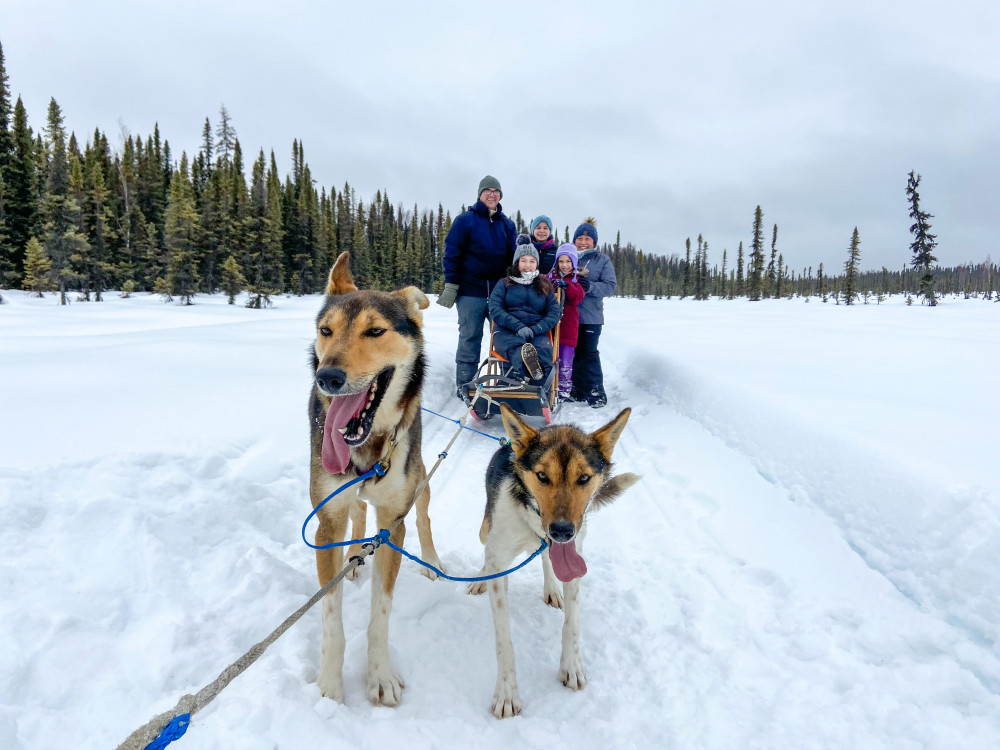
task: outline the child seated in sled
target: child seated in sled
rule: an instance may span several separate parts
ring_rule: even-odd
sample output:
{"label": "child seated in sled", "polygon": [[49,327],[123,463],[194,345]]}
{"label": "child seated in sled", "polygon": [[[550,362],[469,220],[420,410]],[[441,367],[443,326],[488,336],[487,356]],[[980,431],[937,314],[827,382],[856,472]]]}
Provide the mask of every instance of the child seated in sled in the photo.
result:
{"label": "child seated in sled", "polygon": [[578,272],[578,253],[574,244],[566,243],[557,247],[555,263],[547,276],[555,287],[563,290],[563,309],[560,328],[559,347],[558,396],[561,400],[569,399],[572,387],[573,363],[579,328],[579,305],[585,295],[585,290],[580,281],[580,277],[586,275],[586,270]]}
{"label": "child seated in sled", "polygon": [[538,253],[527,234],[518,238],[511,268],[506,278],[497,283],[489,299],[489,314],[495,325],[493,348],[507,359],[512,369],[512,376],[526,381],[543,382],[552,366],[552,345],[547,335],[559,323],[561,308],[554,294],[553,286],[549,279],[538,271]]}

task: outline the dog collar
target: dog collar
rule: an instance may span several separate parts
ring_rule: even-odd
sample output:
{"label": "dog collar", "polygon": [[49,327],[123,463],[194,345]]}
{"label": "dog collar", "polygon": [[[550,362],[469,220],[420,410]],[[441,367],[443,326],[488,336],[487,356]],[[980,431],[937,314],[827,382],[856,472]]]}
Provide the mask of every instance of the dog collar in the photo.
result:
{"label": "dog collar", "polygon": [[367,473],[374,470],[376,475],[376,481],[387,473],[391,465],[390,459],[397,444],[397,438],[398,426],[389,440],[389,444],[388,448],[382,457],[370,468],[364,471],[360,470],[355,467],[359,475]]}

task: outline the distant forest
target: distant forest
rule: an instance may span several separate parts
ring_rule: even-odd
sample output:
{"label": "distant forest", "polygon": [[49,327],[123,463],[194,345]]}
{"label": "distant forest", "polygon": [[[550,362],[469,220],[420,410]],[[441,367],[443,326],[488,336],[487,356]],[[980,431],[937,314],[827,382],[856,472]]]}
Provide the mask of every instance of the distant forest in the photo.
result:
{"label": "distant forest", "polygon": [[[280,177],[273,152],[259,151],[251,161],[244,155],[232,117],[223,105],[214,124],[206,117],[197,154],[175,156],[157,126],[145,137],[123,131],[114,143],[97,128],[82,146],[75,133],[66,133],[62,108],[51,98],[42,130],[31,129],[21,97],[11,106],[11,91],[0,44],[0,288],[16,288],[98,301],[106,291],[155,293],[189,303],[195,294],[224,291],[232,300],[247,291],[247,306],[262,307],[277,293],[307,294],[323,291],[331,262],[343,251],[352,253],[351,269],[360,287],[390,289],[413,284],[428,292],[441,291],[444,242],[452,222],[451,209],[394,206],[383,190],[365,202],[346,181],[342,188],[317,188],[300,141],[292,141],[292,172]],[[685,256],[649,254],[620,238],[600,248],[612,258],[618,279],[618,297],[751,298],[810,296],[839,303],[879,301],[888,295],[928,296],[929,283],[937,295],[954,293],[1000,300],[996,263],[919,269],[905,257],[897,270],[859,271],[858,234],[845,241],[844,266],[792,269],[778,246],[778,226],[774,224],[768,245],[758,205],[745,255],[743,245],[710,261],[709,244],[702,236],[687,242]],[[528,229],[519,211],[512,216],[521,232]]]}

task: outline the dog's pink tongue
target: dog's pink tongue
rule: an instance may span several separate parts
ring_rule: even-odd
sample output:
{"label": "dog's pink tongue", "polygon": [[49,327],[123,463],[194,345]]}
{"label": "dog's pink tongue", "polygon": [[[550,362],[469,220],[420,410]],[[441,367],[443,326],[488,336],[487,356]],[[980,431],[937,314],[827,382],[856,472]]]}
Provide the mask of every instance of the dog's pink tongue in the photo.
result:
{"label": "dog's pink tongue", "polygon": [[350,463],[350,448],[344,439],[344,435],[339,432],[337,428],[344,428],[347,424],[359,411],[369,395],[366,390],[358,394],[349,396],[337,396],[333,397],[325,422],[322,449],[322,461],[324,469],[332,474],[342,474]]}
{"label": "dog's pink tongue", "polygon": [[552,542],[550,546],[550,558],[555,575],[561,582],[568,582],[581,577],[587,573],[587,566],[585,560],[576,551],[574,539],[565,544]]}

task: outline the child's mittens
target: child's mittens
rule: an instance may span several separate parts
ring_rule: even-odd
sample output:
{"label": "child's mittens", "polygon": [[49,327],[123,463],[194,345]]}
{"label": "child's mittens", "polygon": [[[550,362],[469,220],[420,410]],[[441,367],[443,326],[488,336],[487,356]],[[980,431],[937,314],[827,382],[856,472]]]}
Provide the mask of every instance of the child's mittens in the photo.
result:
{"label": "child's mittens", "polygon": [[586,292],[590,289],[591,283],[589,279],[585,276],[578,276],[577,280],[579,284],[583,289]]}
{"label": "child's mittens", "polygon": [[517,331],[517,335],[524,341],[530,341],[534,335],[532,330],[530,327],[524,326]]}

